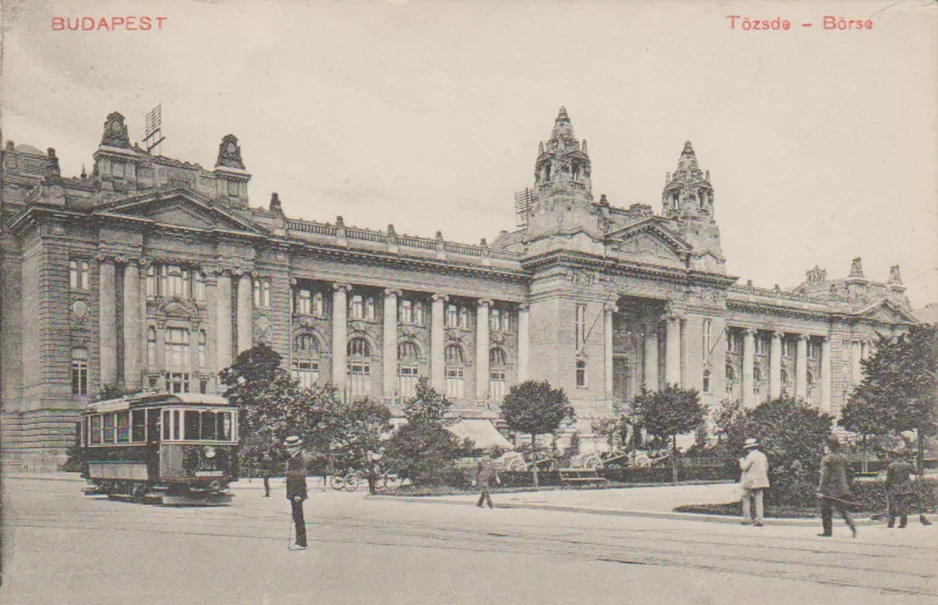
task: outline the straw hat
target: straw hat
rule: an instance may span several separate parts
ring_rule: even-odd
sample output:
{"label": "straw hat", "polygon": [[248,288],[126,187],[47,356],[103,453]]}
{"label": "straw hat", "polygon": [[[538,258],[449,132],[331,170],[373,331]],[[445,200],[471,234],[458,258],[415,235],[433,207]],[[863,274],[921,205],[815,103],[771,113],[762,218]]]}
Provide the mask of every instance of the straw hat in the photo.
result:
{"label": "straw hat", "polygon": [[749,449],[757,447],[761,447],[759,443],[755,438],[747,438],[744,443],[743,448],[745,449]]}
{"label": "straw hat", "polygon": [[303,445],[303,441],[301,440],[299,436],[294,435],[286,438],[285,442],[282,444],[286,447],[297,447]]}

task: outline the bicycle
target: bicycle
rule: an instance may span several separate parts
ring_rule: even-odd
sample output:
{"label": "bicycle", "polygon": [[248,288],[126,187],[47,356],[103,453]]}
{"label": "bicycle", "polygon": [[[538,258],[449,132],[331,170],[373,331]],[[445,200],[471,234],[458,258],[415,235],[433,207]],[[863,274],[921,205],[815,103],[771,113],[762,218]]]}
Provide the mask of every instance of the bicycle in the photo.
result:
{"label": "bicycle", "polygon": [[351,471],[344,475],[338,474],[331,475],[329,478],[329,484],[331,488],[337,491],[341,491],[344,489],[348,491],[356,491],[359,486],[364,479],[361,471]]}

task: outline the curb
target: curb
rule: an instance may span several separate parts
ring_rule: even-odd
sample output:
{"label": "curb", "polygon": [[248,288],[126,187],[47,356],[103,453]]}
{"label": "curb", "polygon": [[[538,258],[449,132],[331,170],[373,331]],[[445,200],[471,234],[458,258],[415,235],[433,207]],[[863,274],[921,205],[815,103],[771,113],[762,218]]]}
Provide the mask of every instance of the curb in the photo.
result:
{"label": "curb", "polygon": [[[693,513],[680,513],[665,511],[659,511],[616,509],[553,504],[497,502],[494,508],[513,509],[525,509],[598,515],[692,521],[740,525],[739,517]],[[404,497],[375,495],[368,498],[392,499],[410,503],[426,503],[470,506],[475,506],[475,502],[429,497]],[[814,527],[820,523],[820,519],[806,518],[765,518],[765,527],[792,526]],[[876,524],[868,519],[855,519],[858,525]]]}

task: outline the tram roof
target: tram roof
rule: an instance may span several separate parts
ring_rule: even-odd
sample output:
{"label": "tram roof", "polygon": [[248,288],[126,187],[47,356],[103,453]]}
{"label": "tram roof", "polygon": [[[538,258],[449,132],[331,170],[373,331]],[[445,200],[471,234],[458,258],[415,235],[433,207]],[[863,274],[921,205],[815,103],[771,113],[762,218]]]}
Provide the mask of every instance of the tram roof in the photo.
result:
{"label": "tram roof", "polygon": [[150,392],[131,396],[89,403],[86,407],[86,412],[101,413],[125,410],[132,408],[171,404],[209,406],[227,406],[231,404],[224,397],[216,395],[181,393],[183,394],[155,393]]}

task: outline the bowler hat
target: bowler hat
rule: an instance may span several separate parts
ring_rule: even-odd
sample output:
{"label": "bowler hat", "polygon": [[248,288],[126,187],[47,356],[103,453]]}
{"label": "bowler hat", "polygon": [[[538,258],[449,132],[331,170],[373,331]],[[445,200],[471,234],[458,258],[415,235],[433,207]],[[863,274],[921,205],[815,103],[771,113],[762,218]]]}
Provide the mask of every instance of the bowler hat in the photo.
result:
{"label": "bowler hat", "polygon": [[759,442],[754,438],[747,438],[744,443],[743,448],[748,449],[756,447],[760,447]]}
{"label": "bowler hat", "polygon": [[287,437],[283,445],[287,447],[297,447],[302,445],[303,441],[298,436],[295,435]]}

